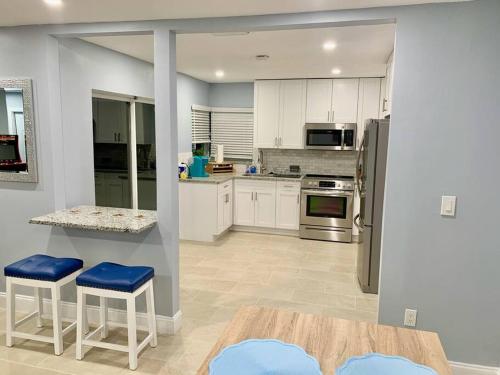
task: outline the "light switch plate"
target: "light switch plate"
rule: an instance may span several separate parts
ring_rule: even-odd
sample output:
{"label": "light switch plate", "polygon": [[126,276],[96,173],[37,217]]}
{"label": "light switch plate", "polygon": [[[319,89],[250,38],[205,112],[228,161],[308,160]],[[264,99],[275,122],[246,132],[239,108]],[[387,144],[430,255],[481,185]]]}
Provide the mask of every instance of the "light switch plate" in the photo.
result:
{"label": "light switch plate", "polygon": [[456,208],[456,201],[457,197],[455,196],[442,196],[441,209],[441,215],[444,216],[455,216]]}

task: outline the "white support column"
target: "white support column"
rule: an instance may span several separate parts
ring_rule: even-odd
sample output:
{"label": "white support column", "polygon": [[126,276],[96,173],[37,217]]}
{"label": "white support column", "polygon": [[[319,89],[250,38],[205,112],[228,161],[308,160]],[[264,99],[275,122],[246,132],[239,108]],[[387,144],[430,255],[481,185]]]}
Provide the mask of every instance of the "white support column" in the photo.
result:
{"label": "white support column", "polygon": [[42,316],[43,314],[43,303],[42,292],[42,288],[35,287],[34,290],[34,296],[35,310],[37,313],[37,327],[40,328],[43,326]]}
{"label": "white support column", "polygon": [[176,61],[176,35],[165,24],[156,28],[154,32],[154,51],[155,99],[156,148],[157,166],[157,201],[158,229],[163,242],[166,268],[161,278],[166,279],[170,289],[162,291],[162,302],[163,312],[170,316],[174,316],[179,310],[179,215],[178,180],[177,176],[178,142],[177,119],[177,84]]}
{"label": "white support column", "polygon": [[135,297],[132,293],[127,299],[127,314],[128,336],[129,360],[129,366],[131,370],[135,370],[137,367],[137,338],[136,315]]}
{"label": "white support column", "polygon": [[53,327],[54,347],[54,351],[56,355],[61,355],[63,351],[62,321],[61,312],[61,304],[60,297],[61,299],[60,291],[60,287],[56,285],[51,286],[52,297],[52,309]]}
{"label": "white support column", "polygon": [[13,342],[12,333],[15,329],[15,287],[12,282],[10,277],[7,277],[6,280],[6,338],[6,346],[10,347],[13,346]]}

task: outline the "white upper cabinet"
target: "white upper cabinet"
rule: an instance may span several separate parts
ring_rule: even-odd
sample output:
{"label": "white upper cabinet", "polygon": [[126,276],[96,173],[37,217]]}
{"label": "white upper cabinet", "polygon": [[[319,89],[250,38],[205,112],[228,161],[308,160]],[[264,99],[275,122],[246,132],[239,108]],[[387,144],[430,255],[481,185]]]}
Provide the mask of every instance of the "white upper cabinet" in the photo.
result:
{"label": "white upper cabinet", "polygon": [[281,116],[279,126],[279,147],[289,149],[300,149],[304,147],[303,141],[305,120],[306,102],[306,80],[285,80],[281,82],[280,94],[281,102]]}
{"label": "white upper cabinet", "polygon": [[331,79],[316,79],[307,81],[307,93],[306,116],[306,123],[327,123],[331,122],[332,96],[333,85]]}
{"label": "white upper cabinet", "polygon": [[382,84],[382,78],[360,78],[359,90],[357,136],[356,148],[359,149],[363,136],[366,120],[371,119],[377,119],[381,117],[380,112],[380,103]]}
{"label": "white upper cabinet", "polygon": [[356,123],[357,121],[358,103],[359,79],[333,79],[332,104],[332,122],[339,123]]}
{"label": "white upper cabinet", "polygon": [[306,123],[357,123],[357,117],[359,79],[313,79],[307,81],[307,96],[306,119]]}
{"label": "white upper cabinet", "polygon": [[305,115],[306,85],[305,80],[273,80],[269,81],[255,81],[255,148],[303,148],[303,127],[305,123]]}
{"label": "white upper cabinet", "polygon": [[95,122],[96,131],[95,138],[95,143],[122,143],[126,144],[128,141],[128,131],[129,125],[128,112],[128,107],[127,103],[119,101],[97,99],[93,98],[93,119]]}
{"label": "white upper cabinet", "polygon": [[255,88],[254,99],[255,105],[255,117],[254,146],[257,148],[273,148],[278,146],[278,127],[280,119],[280,80],[267,80],[265,81],[255,81]]}

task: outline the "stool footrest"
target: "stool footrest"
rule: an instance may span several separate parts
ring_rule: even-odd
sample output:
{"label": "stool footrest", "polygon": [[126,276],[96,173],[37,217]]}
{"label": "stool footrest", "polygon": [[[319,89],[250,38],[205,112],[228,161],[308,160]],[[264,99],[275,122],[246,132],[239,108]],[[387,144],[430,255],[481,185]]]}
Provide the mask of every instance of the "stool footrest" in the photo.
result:
{"label": "stool footrest", "polygon": [[150,333],[138,346],[137,348],[137,352],[138,354],[145,348],[147,344],[151,342],[153,338],[153,334]]}
{"label": "stool footrest", "polygon": [[65,335],[73,329],[77,328],[76,327],[76,321],[72,323],[69,326],[62,330],[62,334],[63,336]]}
{"label": "stool footrest", "polygon": [[87,340],[88,341],[97,334],[101,332],[103,330],[104,326],[105,325],[101,325],[98,327],[87,335],[88,336],[85,336],[83,340]]}
{"label": "stool footrest", "polygon": [[90,340],[84,339],[86,340],[82,340],[82,344],[84,345],[106,349],[116,350],[117,351],[128,352],[129,350],[128,346],[126,345],[121,345],[103,342],[102,341]]}
{"label": "stool footrest", "polygon": [[21,339],[34,340],[49,343],[54,343],[54,338],[52,337],[45,336],[21,332],[13,331],[15,332],[11,332],[12,337],[20,338]]}
{"label": "stool footrest", "polygon": [[33,318],[38,315],[38,311],[35,311],[24,317],[18,321],[15,322],[15,327],[17,327],[23,324],[29,320]]}

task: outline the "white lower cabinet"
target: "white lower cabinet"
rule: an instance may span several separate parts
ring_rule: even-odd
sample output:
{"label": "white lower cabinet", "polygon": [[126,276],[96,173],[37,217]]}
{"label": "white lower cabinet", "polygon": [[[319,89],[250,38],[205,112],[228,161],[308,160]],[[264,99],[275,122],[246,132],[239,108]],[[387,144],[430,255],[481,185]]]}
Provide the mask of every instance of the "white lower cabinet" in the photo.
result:
{"label": "white lower cabinet", "polygon": [[296,182],[292,182],[278,181],[277,185],[276,214],[276,228],[290,230],[299,230],[300,208],[300,183]]}
{"label": "white lower cabinet", "polygon": [[128,175],[126,172],[122,173],[106,172],[95,172],[95,201],[97,206],[123,208],[131,208],[131,204],[130,189]]}
{"label": "white lower cabinet", "polygon": [[237,180],[235,182],[235,197],[234,220],[234,224],[245,226],[270,227],[271,228],[275,227],[275,213],[276,191],[276,181],[246,180]]}
{"label": "white lower cabinet", "polygon": [[235,180],[235,197],[234,220],[235,225],[282,229],[287,230],[299,230],[300,205],[300,182],[296,181],[271,181],[249,180]]}
{"label": "white lower cabinet", "polygon": [[181,182],[179,185],[179,227],[180,239],[186,240],[212,242],[222,233],[232,226],[233,216],[233,180],[228,181],[220,184],[192,182]]}

